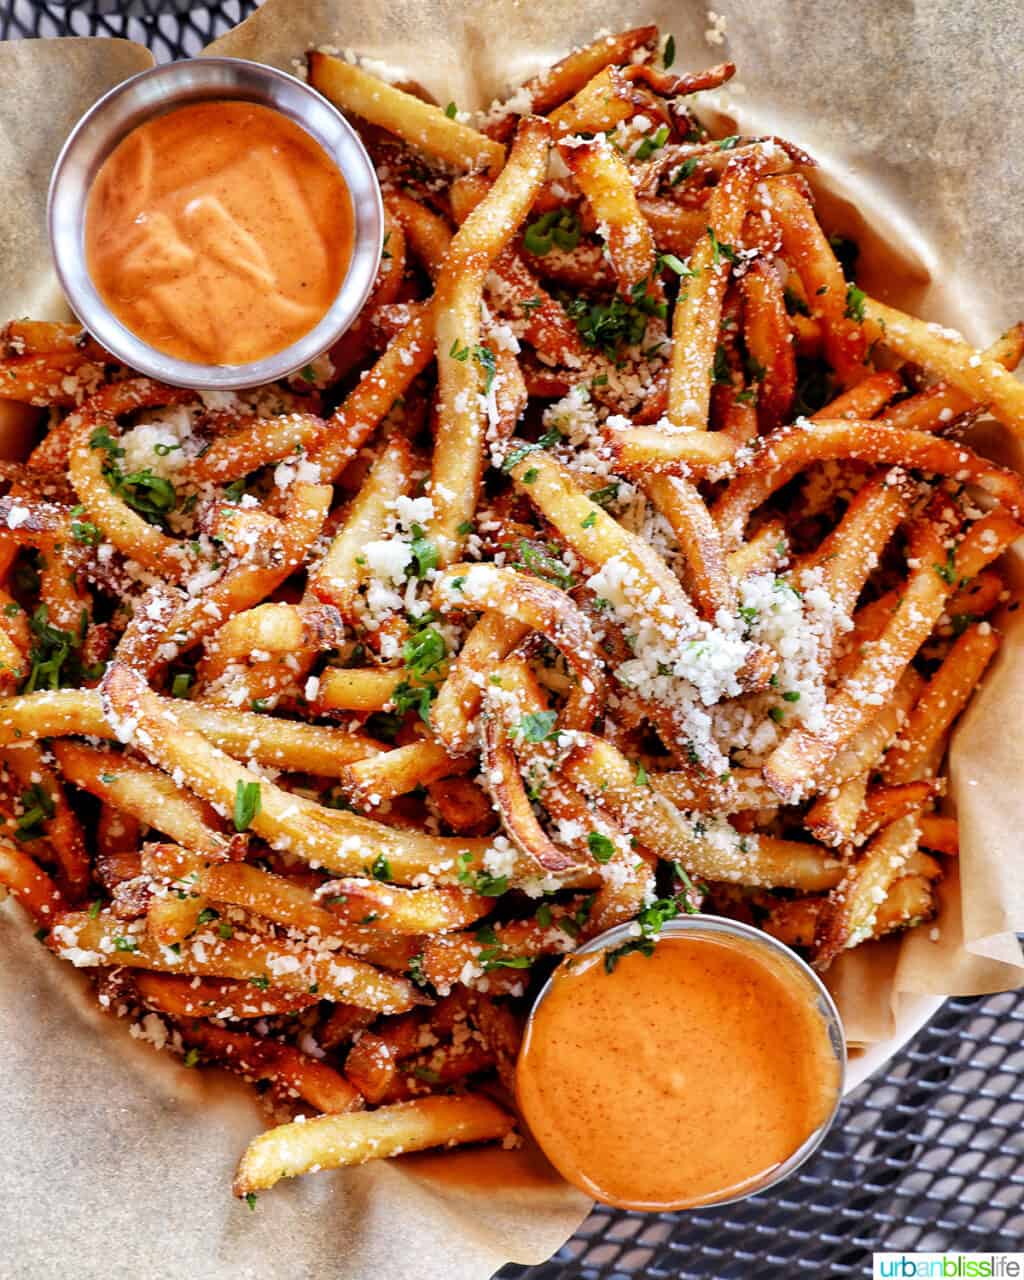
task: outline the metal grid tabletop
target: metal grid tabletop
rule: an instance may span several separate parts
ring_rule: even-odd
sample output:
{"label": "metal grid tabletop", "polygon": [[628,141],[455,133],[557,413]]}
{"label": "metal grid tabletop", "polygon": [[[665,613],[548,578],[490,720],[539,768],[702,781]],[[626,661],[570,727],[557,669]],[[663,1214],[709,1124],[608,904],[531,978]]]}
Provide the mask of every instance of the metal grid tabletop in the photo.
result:
{"label": "metal grid tabletop", "polygon": [[[551,1261],[534,1268],[508,1266],[499,1280],[748,1280],[803,1275],[844,1277],[869,1275],[873,1250],[964,1251],[1020,1250],[1024,1227],[1024,991],[978,998],[949,1000],[898,1056],[850,1095],[831,1134],[816,1156],[778,1189],[727,1207],[680,1214],[636,1214],[599,1207]],[[0,39],[34,36],[94,35],[130,38],[150,47],[159,61],[192,54],[249,15],[258,0],[224,0],[215,7],[195,7],[187,0],[71,0],[66,5],[31,0],[0,0]]]}

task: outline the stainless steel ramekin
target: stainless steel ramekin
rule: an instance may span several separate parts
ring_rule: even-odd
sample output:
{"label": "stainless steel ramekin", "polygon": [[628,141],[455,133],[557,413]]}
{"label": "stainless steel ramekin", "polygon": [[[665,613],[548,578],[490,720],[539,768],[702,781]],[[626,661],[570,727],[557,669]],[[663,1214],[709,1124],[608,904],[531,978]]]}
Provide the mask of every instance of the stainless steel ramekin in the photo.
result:
{"label": "stainless steel ramekin", "polygon": [[[106,94],[83,116],[65,143],[53,170],[48,197],[48,230],[57,273],[70,307],[99,343],[130,367],[164,382],[205,390],[230,390],[267,383],[290,375],[320,356],[353,323],[370,292],[382,252],[383,206],[374,168],[355,131],[328,101],[304,82],[273,68],[246,60],[210,57],[182,61],[156,67],[128,79]],[[320,322],[295,343],[265,359],[241,365],[208,365],[176,359],[143,342],[111,313],[93,284],[86,265],[84,230],[88,194],[99,168],[119,142],[136,126],[173,108],[213,99],[250,101],[277,110],[313,137],[336,163],[350,190],[355,222],[352,260],[337,296]]]}
{"label": "stainless steel ramekin", "polygon": [[[847,1054],[846,1040],[839,1013],[830,994],[817,973],[787,946],[758,929],[728,918],[710,915],[696,914],[678,917],[663,924],[660,936],[683,935],[710,938],[731,938],[750,944],[790,969],[795,976],[807,986],[823,1019],[839,1069],[834,1103],[828,1116],[786,1160],[765,1174],[762,1179],[739,1194],[716,1199],[707,1198],[686,1207],[694,1209],[735,1203],[773,1187],[791,1175],[816,1151],[834,1124],[845,1089]],[[608,930],[588,941],[570,955],[576,957],[619,946],[637,936],[633,925],[627,923]],[[557,968],[538,993],[530,1013],[530,1023],[553,983]]]}

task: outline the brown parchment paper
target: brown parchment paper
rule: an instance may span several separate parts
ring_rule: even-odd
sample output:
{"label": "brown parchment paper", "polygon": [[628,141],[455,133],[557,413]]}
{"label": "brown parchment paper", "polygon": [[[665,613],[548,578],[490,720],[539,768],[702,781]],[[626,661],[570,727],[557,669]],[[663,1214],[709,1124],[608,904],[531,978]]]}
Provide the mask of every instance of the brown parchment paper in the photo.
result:
{"label": "brown parchment paper", "polygon": [[[678,67],[693,69],[729,57],[741,68],[734,84],[700,100],[700,109],[746,129],[777,129],[809,148],[823,166],[816,180],[832,228],[856,235],[866,246],[865,286],[985,344],[1024,312],[1024,260],[1016,229],[1024,167],[1024,104],[1014,39],[1017,0],[966,6],[955,0],[864,0],[857,6],[822,5],[814,0],[717,0],[717,17],[693,0],[463,0],[272,0],[207,52],[254,58],[294,72],[310,44],[350,49],[419,80],[441,100],[474,109],[598,31],[653,20],[676,36]],[[0,1031],[5,1087],[0,1124],[0,1280],[61,1274],[80,1280],[195,1278],[199,1280],[484,1280],[505,1261],[536,1262],[556,1249],[586,1212],[587,1201],[558,1180],[534,1151],[414,1157],[282,1183],[250,1212],[227,1194],[234,1161],[264,1119],[250,1097],[226,1077],[196,1072],[138,1042],[90,1002],[83,979],[42,951],[16,906],[0,904]],[[961,872],[947,877],[938,926],[844,955],[831,977],[852,1040],[894,1049],[912,1031],[930,995],[981,993],[1017,986],[1024,977],[1015,931],[1024,929],[1024,627],[1010,621],[1002,651],[957,734],[952,755],[952,803],[961,819]],[[115,40],[47,40],[0,45],[0,316],[64,314],[45,243],[45,197],[50,168],[73,120],[106,89],[150,63],[144,49]],[[1003,456],[1012,446],[990,429],[988,451]],[[1024,587],[1024,561],[1010,567]]]}

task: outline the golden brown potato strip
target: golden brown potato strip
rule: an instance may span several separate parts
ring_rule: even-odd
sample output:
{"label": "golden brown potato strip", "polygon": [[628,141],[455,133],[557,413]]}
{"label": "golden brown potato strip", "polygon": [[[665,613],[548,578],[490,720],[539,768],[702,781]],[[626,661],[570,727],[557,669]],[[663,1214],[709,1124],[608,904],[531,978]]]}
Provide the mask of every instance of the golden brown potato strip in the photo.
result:
{"label": "golden brown potato strip", "polygon": [[225,622],[206,642],[204,654],[196,670],[197,684],[201,687],[213,683],[234,665],[241,665],[244,670],[257,670],[272,659],[279,663],[282,657],[288,656],[284,681],[294,683],[300,668],[307,669],[317,652],[338,647],[342,644],[342,627],[340,615],[331,606],[295,605],[283,603],[265,603],[236,614]]}
{"label": "golden brown potato strip", "polygon": [[430,491],[435,510],[427,531],[437,547],[442,565],[456,560],[466,535],[460,532],[475,515],[482,476],[488,414],[484,406],[493,383],[493,352],[481,344],[481,303],[487,272],[523,221],[546,174],[550,132],[547,123],[532,116],[520,124],[508,162],[486,196],[465,221],[451,242],[444,272],[435,291],[436,340],[439,386],[439,423],[433,458]]}
{"label": "golden brown potato strip", "polygon": [[[978,410],[980,406],[967,394],[943,380],[891,406],[885,417],[892,425],[919,430],[942,430],[963,416]],[[981,353],[984,358],[999,363],[1009,370],[1015,370],[1024,356],[1024,322],[1019,322]]]}
{"label": "golden brown potato strip", "polygon": [[[628,63],[637,50],[653,45],[657,38],[657,26],[644,26],[606,36],[575,50],[521,87],[516,96],[517,103],[528,97],[532,113],[546,114],[577,92],[606,66]],[[491,136],[506,142],[513,133],[517,119],[516,111],[499,115],[485,130]]]}
{"label": "golden brown potato strip", "polygon": [[848,314],[847,283],[827,237],[820,227],[810,201],[786,179],[767,180],[771,191],[769,207],[772,219],[780,228],[785,259],[794,266],[800,277],[811,314],[820,324],[826,358],[842,384],[857,382],[864,376],[865,330]]}
{"label": "golden brown potato strip", "polygon": [[650,227],[638,206],[626,161],[602,134],[583,143],[576,138],[559,143],[559,153],[587,200],[605,241],[607,253],[616,275],[620,293],[629,299],[634,297],[633,289],[659,300],[663,294],[655,272],[655,246]]}
{"label": "golden brown potato strip", "polygon": [[708,219],[706,208],[690,208],[666,199],[654,197],[640,197],[638,201],[639,208],[647,223],[653,236],[657,250],[663,253],[672,253],[681,258],[689,257],[702,237],[706,234]]}
{"label": "golden brown potato strip", "polygon": [[388,193],[385,207],[399,223],[413,252],[421,261],[432,279],[436,279],[440,273],[453,233],[447,221],[424,204],[401,191]]}
{"label": "golden brown potato strip", "polygon": [[90,862],[83,829],[67,798],[59,776],[47,762],[40,748],[34,742],[0,750],[0,759],[19,786],[22,811],[18,823],[22,831],[39,825],[58,862],[58,877],[68,905],[76,904],[84,897],[90,881]]}
{"label": "golden brown potato strip", "polygon": [[931,780],[920,780],[897,785],[883,785],[872,787],[867,793],[862,811],[859,817],[854,838],[854,843],[861,844],[881,828],[910,813],[917,812],[936,795],[938,784]]}
{"label": "golden brown potato strip", "polygon": [[1017,435],[1024,434],[1024,385],[997,360],[975,350],[957,336],[868,297],[864,303],[865,329],[869,337],[902,358],[917,363],[969,397],[973,403],[987,407],[990,413]]}
{"label": "golden brown potato strip", "polygon": [[730,275],[730,266],[754,184],[766,167],[764,157],[759,154],[730,161],[707,207],[707,231],[695,247],[689,262],[690,275],[682,281],[673,319],[671,368],[668,398],[668,419],[674,427],[702,431],[707,429],[712,373],[724,298]]}
{"label": "golden brown potato strip", "polygon": [[182,602],[171,615],[160,636],[159,651],[171,646],[183,651],[216,629],[223,619],[261,602],[283,582],[304,562],[323,526],[332,496],[331,486],[297,483],[290,489],[282,516],[269,535],[259,539],[249,554],[230,566],[220,578],[202,592]]}
{"label": "golden brown potato strip", "polygon": [[361,960],[341,952],[314,952],[291,943],[236,932],[226,938],[210,928],[181,943],[178,951],[160,944],[141,931],[140,922],[125,923],[103,910],[95,916],[66,911],[52,930],[47,943],[56,954],[70,960],[77,967],[114,966],[248,980],[261,989],[269,985],[291,993],[307,993],[314,985],[322,998],[354,1003],[383,1012],[403,1012],[419,1001],[410,983],[393,974],[383,973]]}
{"label": "golden brown potato strip", "polygon": [[405,794],[439,779],[470,771],[476,766],[473,757],[450,755],[444,746],[431,740],[423,739],[389,751],[380,752],[344,767],[339,773],[341,788],[361,807],[378,805],[383,801]]}
{"label": "golden brown potato strip", "polygon": [[0,887],[9,891],[25,908],[39,926],[49,927],[67,907],[56,884],[34,861],[26,852],[5,841],[0,841]]}
{"label": "golden brown potato strip", "polygon": [[473,725],[481,704],[487,676],[499,662],[509,654],[528,632],[526,625],[502,613],[486,611],[473,627],[441,685],[431,711],[431,728],[445,746],[454,753],[466,751],[471,746]]}
{"label": "golden brown potato strip", "polygon": [[458,1096],[437,1096],[417,1099],[367,1112],[311,1118],[301,1125],[294,1123],[281,1126],[253,1139],[241,1161],[234,1182],[235,1195],[243,1197],[272,1186],[282,1178],[297,1176],[314,1168],[335,1168],[436,1146],[448,1146],[503,1138],[514,1129],[514,1119],[486,1097],[470,1094]]}
{"label": "golden brown potato strip", "polygon": [[499,256],[493,266],[493,274],[501,284],[491,289],[492,302],[502,314],[521,321],[525,340],[533,346],[539,358],[547,364],[575,367],[586,355],[576,327],[563,308],[539,282],[518,254],[508,247]]}
{"label": "golden brown potato strip", "polygon": [[764,766],[765,778],[785,801],[803,795],[837,751],[873,718],[874,709],[884,704],[914,655],[930,634],[958,577],[973,575],[959,570],[977,564],[978,570],[994,558],[1020,533],[1019,527],[997,512],[976,522],[955,551],[949,548],[950,573],[939,573],[947,563],[946,534],[939,525],[926,521],[911,543],[911,557],[919,565],[910,572],[900,600],[878,640],[864,647],[864,654],[829,702],[824,730],[813,735],[801,729],[793,731],[771,755]]}
{"label": "golden brown potato strip", "polygon": [[757,259],[746,272],[741,283],[744,302],[744,340],[749,355],[761,372],[756,389],[758,426],[761,432],[770,432],[790,419],[796,383],[796,364],[791,338],[791,331],[782,288],[774,270],[761,259]]}
{"label": "golden brown potato strip", "polygon": [[144,1005],[148,1008],[182,1018],[257,1019],[301,1010],[318,1002],[319,996],[310,992],[289,994],[274,990],[261,991],[249,983],[232,979],[200,978],[144,971],[140,969],[132,974],[132,986]]}
{"label": "golden brown potato strip", "polygon": [[494,565],[469,562],[453,565],[434,583],[433,604],[440,611],[467,610],[502,613],[543,636],[561,651],[577,680],[562,713],[563,726],[570,729],[590,729],[601,711],[604,692],[603,662],[587,618],[564,591],[527,574]]}
{"label": "golden brown potato strip", "polygon": [[40,407],[51,406],[73,406],[81,392],[87,392],[98,384],[103,374],[102,366],[78,353],[63,352],[12,357],[0,361],[0,396],[6,401],[12,401]]}
{"label": "golden brown potato strip", "polygon": [[317,441],[324,432],[324,421],[312,414],[292,413],[246,423],[234,431],[225,432],[212,441],[206,451],[189,463],[188,475],[197,482],[210,481],[225,483],[248,475],[264,466],[279,462]]}
{"label": "golden brown potato strip", "polygon": [[184,1043],[199,1050],[201,1061],[216,1062],[252,1081],[270,1080],[284,1095],[298,1097],[324,1114],[339,1114],[357,1109],[363,1104],[360,1094],[342,1075],[326,1064],[288,1044],[268,1038],[227,1030],[209,1022],[189,1019],[178,1025]]}
{"label": "golden brown potato strip", "polygon": [[317,695],[313,701],[316,712],[337,711],[373,712],[383,709],[390,701],[399,685],[405,681],[405,669],[341,668],[328,667],[321,675]]}
{"label": "golden brown potato strip", "polygon": [[347,878],[330,883],[330,898],[333,914],[354,924],[371,924],[378,929],[417,935],[443,933],[466,927],[494,911],[495,899],[466,889],[451,887],[404,888],[374,880]]}
{"label": "golden brown potato strip", "polygon": [[73,741],[56,741],[52,748],[64,778],[185,846],[212,858],[223,858],[227,853],[229,839],[222,829],[222,821],[210,807],[181,789],[164,773],[118,752],[93,748]]}
{"label": "golden brown potato strip", "polygon": [[187,403],[196,396],[193,392],[141,379],[109,385],[91,397],[78,412],[79,424],[72,434],[67,473],[89,518],[122,553],[154,572],[176,581],[195,569],[195,561],[187,543],[168,536],[126,504],[110,486],[103,470],[109,463],[118,464],[104,441],[117,448],[117,416],[140,408]]}
{"label": "golden brown potato strip", "polygon": [[372,1104],[380,1103],[385,1099],[396,1075],[398,1063],[416,1053],[420,1046],[421,1020],[417,1013],[396,1016],[380,1022],[373,1031],[364,1031],[349,1051],[345,1060],[345,1075],[357,1090]]}
{"label": "golden brown potato strip", "polygon": [[887,755],[882,772],[884,780],[890,784],[909,783],[937,772],[945,749],[948,731],[976,689],[988,664],[999,649],[1000,635],[987,623],[980,623],[969,628],[957,639],[941,666],[928,683],[909,716],[897,741]]}
{"label": "golden brown potato strip", "polygon": [[644,491],[669,522],[686,559],[685,586],[702,617],[713,621],[719,609],[735,613],[737,606],[735,587],[727,569],[724,551],[718,530],[697,488],[682,477],[654,474],[642,482]]}
{"label": "golden brown potato strip", "polygon": [[881,421],[833,420],[804,425],[798,423],[775,432],[753,461],[739,470],[711,512],[728,545],[735,545],[741,540],[747,519],[756,508],[812,462],[833,458],[852,458],[907,467],[975,483],[1001,502],[1014,517],[1024,516],[1024,485],[1015,473],[994,465],[964,445],[925,433],[892,428]]}
{"label": "golden brown potato strip", "polygon": [[502,144],[449,116],[441,109],[370,75],[353,64],[323,53],[312,51],[308,55],[310,83],[343,111],[350,112],[400,137],[416,149],[459,169],[486,169],[492,172],[500,170],[505,160],[505,149]]}
{"label": "golden brown potato strip", "polygon": [[359,589],[370,574],[366,552],[367,544],[385,537],[390,523],[394,524],[396,499],[408,494],[413,482],[413,458],[410,446],[404,438],[396,435],[390,439],[377,458],[323,559],[310,579],[310,590],[320,599],[335,605],[346,620],[353,623],[358,620]]}
{"label": "golden brown potato strip", "polygon": [[958,824],[954,818],[925,814],[920,817],[921,837],[921,844],[924,848],[949,856],[958,856],[959,852]]}
{"label": "golden brown potato strip", "polygon": [[826,969],[841,951],[852,947],[872,936],[880,906],[894,882],[900,878],[909,857],[916,851],[920,832],[916,815],[910,814],[883,828],[849,866],[839,886],[831,893],[819,919],[812,963],[820,970]]}
{"label": "golden brown potato strip", "polygon": [[820,843],[833,847],[841,847],[854,839],[862,814],[870,775],[865,771],[847,780],[818,799],[811,807],[804,819],[804,826]]}
{"label": "golden brown potato strip", "polygon": [[393,1078],[383,1098],[387,1105],[402,1102],[463,1084],[472,1076],[495,1067],[495,1056],[485,1045],[474,1039],[468,1038],[462,1042],[448,1044],[424,1052],[406,1062]]}

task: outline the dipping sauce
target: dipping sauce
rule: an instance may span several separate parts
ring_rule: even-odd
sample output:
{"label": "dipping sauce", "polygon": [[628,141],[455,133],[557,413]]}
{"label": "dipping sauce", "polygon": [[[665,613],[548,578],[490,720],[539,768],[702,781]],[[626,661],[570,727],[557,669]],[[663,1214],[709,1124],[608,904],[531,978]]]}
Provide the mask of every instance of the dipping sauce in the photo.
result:
{"label": "dipping sauce", "polygon": [[635,951],[620,958],[611,973],[606,971],[604,950],[574,958],[560,967],[530,1020],[517,1067],[517,1102],[542,1150],[566,1179],[598,1199],[617,1206],[645,1210],[683,1208],[720,1201],[754,1189],[830,1118],[840,1085],[840,1067],[810,979],[763,948],[722,934],[664,934],[649,957]]}
{"label": "dipping sauce", "polygon": [[95,287],[114,315],[143,341],[167,355],[195,363],[237,365],[260,360],[290,346],[319,322],[335,300],[345,278],[353,249],[354,213],[348,188],[336,165],[319,143],[284,115],[265,106],[243,101],[212,101],[183,106],[139,125],[118,144],[99,170],[88,197],[85,226],[86,260]]}

